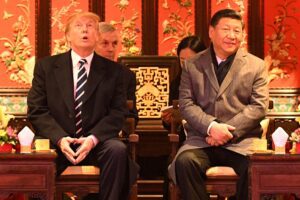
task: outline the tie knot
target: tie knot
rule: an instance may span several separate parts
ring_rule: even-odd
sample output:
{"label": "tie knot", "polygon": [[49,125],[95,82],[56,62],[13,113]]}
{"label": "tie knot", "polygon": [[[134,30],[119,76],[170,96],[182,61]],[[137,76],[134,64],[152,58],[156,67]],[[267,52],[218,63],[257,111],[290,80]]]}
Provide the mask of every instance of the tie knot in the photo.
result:
{"label": "tie knot", "polygon": [[87,60],[85,59],[81,59],[79,62],[80,66],[83,66],[86,62],[87,64]]}

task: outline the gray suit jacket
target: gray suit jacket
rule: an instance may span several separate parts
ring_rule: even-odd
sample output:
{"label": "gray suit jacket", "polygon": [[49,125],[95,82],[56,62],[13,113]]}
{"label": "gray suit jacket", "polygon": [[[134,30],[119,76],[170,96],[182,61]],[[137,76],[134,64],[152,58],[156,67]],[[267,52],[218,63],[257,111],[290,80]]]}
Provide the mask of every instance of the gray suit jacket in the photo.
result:
{"label": "gray suit jacket", "polygon": [[[202,148],[210,146],[206,142],[207,130],[211,122],[217,119],[232,126],[237,127],[233,133],[235,137],[235,142],[226,144],[223,147],[244,155],[251,152],[252,144],[252,139],[256,137],[260,137],[262,130],[259,122],[265,117],[268,101],[267,70],[262,60],[242,50],[238,50],[231,67],[221,85],[219,86],[215,72],[209,47],[207,50],[199,53],[185,64],[183,68],[180,85],[179,108],[183,118],[188,122],[185,126],[187,133],[187,139],[184,144],[179,150],[177,155],[186,150],[197,148]],[[175,181],[175,158],[169,169],[170,176]]]}

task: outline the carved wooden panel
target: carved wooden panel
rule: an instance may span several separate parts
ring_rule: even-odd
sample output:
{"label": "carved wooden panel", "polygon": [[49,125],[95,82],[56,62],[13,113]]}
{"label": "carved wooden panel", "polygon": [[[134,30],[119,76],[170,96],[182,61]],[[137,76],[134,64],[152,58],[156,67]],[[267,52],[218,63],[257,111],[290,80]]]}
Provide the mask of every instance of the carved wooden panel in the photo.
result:
{"label": "carved wooden panel", "polygon": [[168,99],[169,95],[169,90],[170,82],[175,76],[179,69],[179,65],[178,61],[176,57],[168,56],[137,56],[133,57],[120,57],[118,61],[125,66],[129,68],[136,74],[137,82],[136,91],[137,103],[137,107],[139,111],[139,117],[149,119],[156,119],[160,118],[160,109],[168,105],[169,105]]}

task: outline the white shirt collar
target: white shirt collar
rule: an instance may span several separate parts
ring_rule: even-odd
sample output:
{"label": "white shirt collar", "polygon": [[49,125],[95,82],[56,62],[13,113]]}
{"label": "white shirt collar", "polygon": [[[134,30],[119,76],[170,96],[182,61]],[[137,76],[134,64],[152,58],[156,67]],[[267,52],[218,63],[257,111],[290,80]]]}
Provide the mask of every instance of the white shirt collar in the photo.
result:
{"label": "white shirt collar", "polygon": [[217,56],[216,57],[216,58],[218,65],[222,62],[227,60],[225,59],[223,60]]}
{"label": "white shirt collar", "polygon": [[77,54],[77,53],[72,50],[71,49],[71,54],[72,64],[73,68],[79,66],[77,65],[80,60],[82,59],[86,59],[88,67],[89,66],[91,65],[91,61],[94,55],[94,52],[93,52],[88,56],[84,58],[83,58]]}

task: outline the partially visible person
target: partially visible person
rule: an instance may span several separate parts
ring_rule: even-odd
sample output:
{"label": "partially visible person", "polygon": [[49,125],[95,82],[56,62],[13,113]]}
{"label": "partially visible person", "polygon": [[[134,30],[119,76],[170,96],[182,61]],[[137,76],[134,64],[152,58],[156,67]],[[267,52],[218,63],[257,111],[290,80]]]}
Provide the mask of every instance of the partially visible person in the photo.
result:
{"label": "partially visible person", "polygon": [[[115,27],[112,25],[108,23],[104,22],[100,22],[99,25],[99,40],[96,47],[95,52],[104,57],[113,61],[115,61],[116,57],[116,53],[119,43],[119,36],[117,31]],[[138,117],[138,112],[136,106],[136,94],[135,96],[136,88],[136,77],[135,73],[131,71],[131,70],[124,66],[123,67],[123,75],[124,89],[126,92],[127,96],[127,100],[132,100],[133,102],[133,109],[129,111],[127,117],[134,117],[137,125]],[[127,131],[128,127],[123,127],[123,131]]]}
{"label": "partially visible person", "polygon": [[[178,73],[174,79],[172,81],[170,85],[169,101],[169,105],[172,105],[173,100],[178,100],[179,98],[179,86],[181,78],[181,74],[182,70],[181,67],[185,61],[185,60],[190,58],[196,55],[197,53],[202,51],[206,49],[206,47],[203,41],[197,36],[188,36],[184,38],[183,38],[178,45],[177,50],[177,55],[180,61],[180,69]],[[169,108],[166,112],[162,112],[161,115],[162,121],[163,119],[163,124],[166,129],[170,129],[171,120],[172,118],[172,114],[173,110]],[[181,137],[180,141],[184,141],[184,134],[182,135],[181,133]],[[181,131],[182,133],[182,128]]]}
{"label": "partially visible person", "polygon": [[[188,36],[184,38],[183,38],[178,45],[177,50],[177,55],[179,59],[180,63],[180,69],[177,75],[172,81],[170,85],[169,101],[169,105],[172,105],[173,100],[178,100],[179,98],[179,86],[181,78],[181,74],[182,70],[181,67],[185,61],[185,60],[190,58],[196,55],[197,53],[202,51],[206,49],[206,47],[203,41],[202,41],[200,37],[196,36]],[[169,109],[161,112],[161,117],[163,122],[163,126],[167,129],[170,130],[170,128],[172,117],[174,111],[173,109]],[[164,178],[164,191],[163,198],[164,200],[168,200],[169,198],[168,188],[169,184],[169,177],[167,171]],[[179,134],[179,147],[185,139],[186,138],[184,130],[182,125],[178,127],[177,127]],[[167,165],[168,166],[170,162],[168,158]]]}
{"label": "partially visible person", "polygon": [[51,144],[56,149],[57,155],[56,163],[58,176],[67,166],[78,165],[93,165],[98,166],[101,170],[99,181],[100,193],[97,199],[106,200],[120,200],[127,196],[129,192],[128,181],[128,157],[126,145],[118,139],[118,134],[122,127],[124,122],[124,115],[126,111],[126,96],[123,88],[122,67],[116,63],[97,55],[94,51],[99,38],[99,16],[90,12],[80,12],[69,17],[66,24],[66,28],[65,32],[66,38],[70,45],[71,50],[65,53],[44,58],[38,61],[35,66],[32,86],[28,94],[28,119],[32,124],[38,136],[50,139]]}
{"label": "partially visible person", "polygon": [[112,25],[106,22],[100,22],[99,25],[99,40],[96,47],[95,51],[100,55],[104,57],[113,61],[115,61],[116,57],[116,53],[119,43],[119,35],[115,27]]}
{"label": "partially visible person", "polygon": [[211,19],[209,30],[209,36],[211,40],[211,46],[206,50],[201,52],[191,59],[185,62],[183,66],[179,92],[179,109],[182,116],[187,122],[184,127],[187,132],[187,138],[179,150],[169,169],[169,173],[173,180],[179,187],[184,200],[209,200],[209,195],[205,188],[206,170],[210,167],[219,165],[232,167],[239,176],[236,194],[233,199],[242,200],[248,199],[248,161],[246,154],[251,153],[252,145],[255,138],[261,137],[262,131],[260,122],[265,116],[268,105],[268,88],[267,71],[263,60],[247,52],[240,47],[242,42],[244,25],[241,15],[237,12],[231,9],[224,9],[216,12]]}

